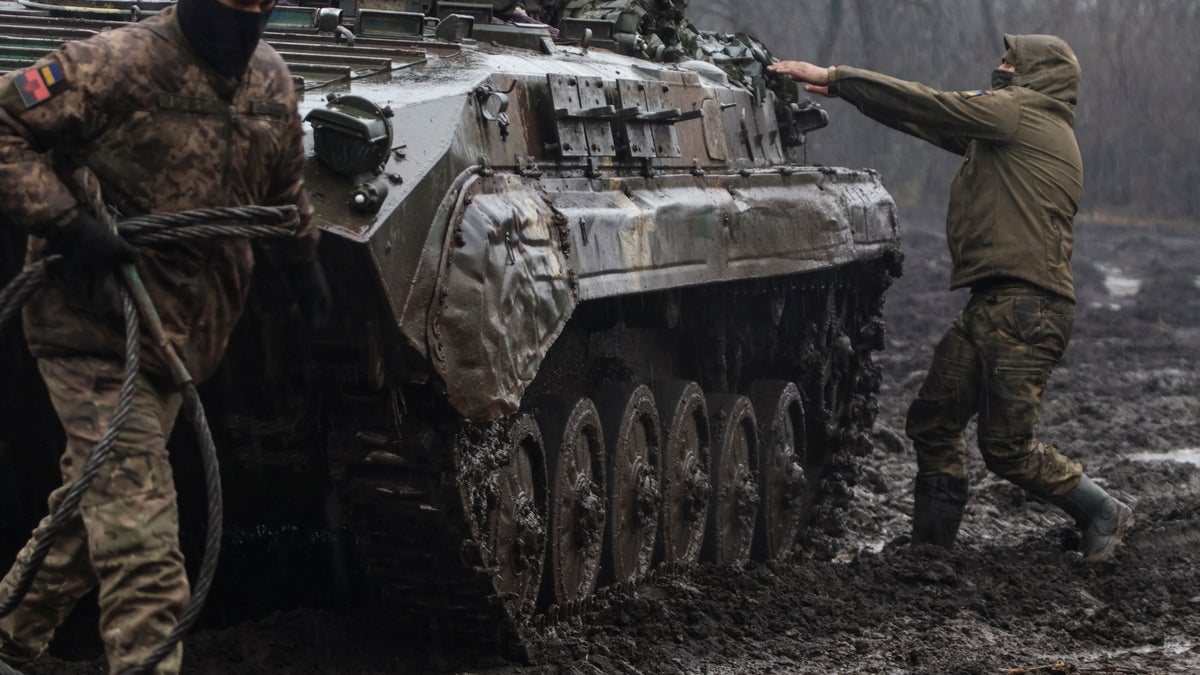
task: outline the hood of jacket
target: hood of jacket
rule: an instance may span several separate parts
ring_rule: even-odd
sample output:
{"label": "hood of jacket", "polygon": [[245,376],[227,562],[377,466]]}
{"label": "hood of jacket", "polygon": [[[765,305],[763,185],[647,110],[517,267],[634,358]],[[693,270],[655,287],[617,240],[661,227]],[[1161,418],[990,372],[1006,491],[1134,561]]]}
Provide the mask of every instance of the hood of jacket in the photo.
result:
{"label": "hood of jacket", "polygon": [[1073,106],[1077,103],[1081,73],[1079,61],[1068,43],[1059,37],[1050,35],[1018,35],[1004,34],[1004,42],[1007,50],[1003,56],[1003,61],[1014,66],[1016,71],[1012,84],[1027,88]]}

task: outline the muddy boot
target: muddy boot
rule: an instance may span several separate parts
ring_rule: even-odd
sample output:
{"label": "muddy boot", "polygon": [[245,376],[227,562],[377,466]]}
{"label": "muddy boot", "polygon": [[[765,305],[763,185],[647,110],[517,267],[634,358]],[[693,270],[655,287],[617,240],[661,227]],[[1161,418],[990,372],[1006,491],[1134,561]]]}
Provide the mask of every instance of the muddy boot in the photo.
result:
{"label": "muddy boot", "polygon": [[1112,557],[1132,528],[1134,520],[1132,508],[1112,497],[1102,488],[1094,483],[1085,474],[1074,489],[1062,496],[1050,501],[1073,517],[1081,529],[1082,537],[1080,549],[1084,556],[1091,560],[1105,560]]}
{"label": "muddy boot", "polygon": [[932,544],[948,548],[952,546],[956,537],[968,496],[968,481],[966,477],[961,478],[943,474],[926,476],[918,476],[915,481],[912,544]]}

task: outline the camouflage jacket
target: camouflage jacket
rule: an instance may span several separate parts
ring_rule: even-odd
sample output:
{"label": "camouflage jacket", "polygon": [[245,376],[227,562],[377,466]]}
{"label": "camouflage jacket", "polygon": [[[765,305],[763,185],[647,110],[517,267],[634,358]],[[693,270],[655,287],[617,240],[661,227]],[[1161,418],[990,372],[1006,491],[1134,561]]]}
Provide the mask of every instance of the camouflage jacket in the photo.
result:
{"label": "camouflage jacket", "polygon": [[[30,233],[29,260],[41,255],[43,237],[72,218],[84,200],[70,177],[78,167],[89,167],[99,178],[106,202],[126,216],[220,206],[297,204],[302,210],[302,228],[287,255],[301,259],[314,257],[317,234],[301,178],[303,163],[302,132],[291,75],[281,57],[265,42],[259,45],[243,78],[224,78],[193,55],[171,8],[150,19],[68,44],[28,68],[0,77],[0,210]],[[137,267],[164,322],[166,333],[195,377],[202,379],[214,371],[244,306],[254,262],[250,243],[243,241],[176,244],[142,250]],[[81,354],[121,356],[125,339],[113,279],[83,280],[62,269],[53,273],[49,286],[39,291],[25,308],[25,333],[34,356]],[[154,348],[143,339],[143,361],[150,372],[166,372]]]}
{"label": "camouflage jacket", "polygon": [[1083,191],[1082,160],[1073,129],[1080,76],[1080,65],[1067,43],[1056,37],[1039,35],[1005,36],[1008,50],[1002,60],[1017,67],[1012,86],[994,90],[944,92],[858,68],[836,66],[830,89],[876,120],[964,156],[952,184],[947,215],[947,236],[953,263],[951,288],[974,285],[991,278],[1006,277],[1022,279],[1074,300],[1074,287],[1070,260],[1074,244],[1073,221]]}

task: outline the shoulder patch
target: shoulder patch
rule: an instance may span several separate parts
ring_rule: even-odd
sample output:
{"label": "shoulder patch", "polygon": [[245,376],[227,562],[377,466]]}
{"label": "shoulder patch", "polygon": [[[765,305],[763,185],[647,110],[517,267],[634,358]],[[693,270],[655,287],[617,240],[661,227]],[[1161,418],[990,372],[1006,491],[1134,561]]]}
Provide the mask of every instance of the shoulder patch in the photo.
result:
{"label": "shoulder patch", "polygon": [[994,92],[991,90],[972,90],[970,91],[964,91],[958,92],[964,100],[969,100],[977,97],[990,95]]}
{"label": "shoulder patch", "polygon": [[42,66],[29,69],[16,75],[13,80],[13,85],[16,89],[26,109],[31,108],[49,99],[65,80],[61,65],[56,61],[52,60]]}

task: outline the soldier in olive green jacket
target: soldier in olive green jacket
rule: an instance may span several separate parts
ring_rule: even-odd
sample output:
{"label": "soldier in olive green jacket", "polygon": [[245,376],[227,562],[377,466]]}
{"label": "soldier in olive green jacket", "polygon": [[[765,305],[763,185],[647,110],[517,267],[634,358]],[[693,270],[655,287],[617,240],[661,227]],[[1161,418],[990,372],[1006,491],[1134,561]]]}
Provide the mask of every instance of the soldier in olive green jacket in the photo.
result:
{"label": "soldier in olive green jacket", "polygon": [[971,287],[972,298],[938,345],[927,378],[909,410],[906,429],[919,455],[914,502],[913,542],[952,545],[968,498],[963,430],[978,413],[978,444],[989,470],[1058,505],[1075,518],[1083,531],[1082,550],[1089,559],[1110,558],[1133,525],[1132,510],[1084,476],[1080,465],[1033,437],[1043,390],[1072,336],[1075,297],[1070,262],[1073,245],[1073,221],[1082,191],[1082,161],[1072,126],[1081,73],[1078,60],[1065,40],[1045,35],[1004,35],[1006,50],[989,90],[947,92],[849,66],[821,67],[805,62],[777,62],[770,69],[806,83],[805,90],[850,101],[870,118],[964,156],[952,184],[947,217],[947,237],[953,264],[950,288]]}
{"label": "soldier in olive green jacket", "polygon": [[[38,260],[47,252],[64,256],[25,308],[25,333],[68,439],[60,464],[64,485],[50,495],[51,512],[60,504],[113,415],[122,381],[124,344],[122,316],[113,298],[113,264],[134,262],[162,318],[165,334],[198,381],[214,373],[245,304],[255,257],[247,240],[174,243],[137,252],[101,223],[74,178],[83,167],[95,174],[107,203],[128,216],[222,206],[295,205],[302,224],[283,257],[309,326],[319,326],[328,307],[328,292],[316,257],[317,234],[303,186],[302,130],[292,78],[281,56],[259,39],[274,0],[183,0],[154,17],[68,44],[29,67],[0,77],[0,212],[30,234],[29,260]],[[98,585],[101,633],[112,673],[124,672],[142,662],[171,633],[191,594],[179,545],[176,494],[166,443],[182,401],[151,341],[146,338],[131,410],[107,460],[82,498],[80,508],[59,533],[22,604],[0,621],[0,660],[21,664],[40,655],[78,600]],[[7,597],[50,520],[47,516],[0,584],[0,597]],[[179,672],[183,650],[178,646],[152,671],[159,675]]]}

